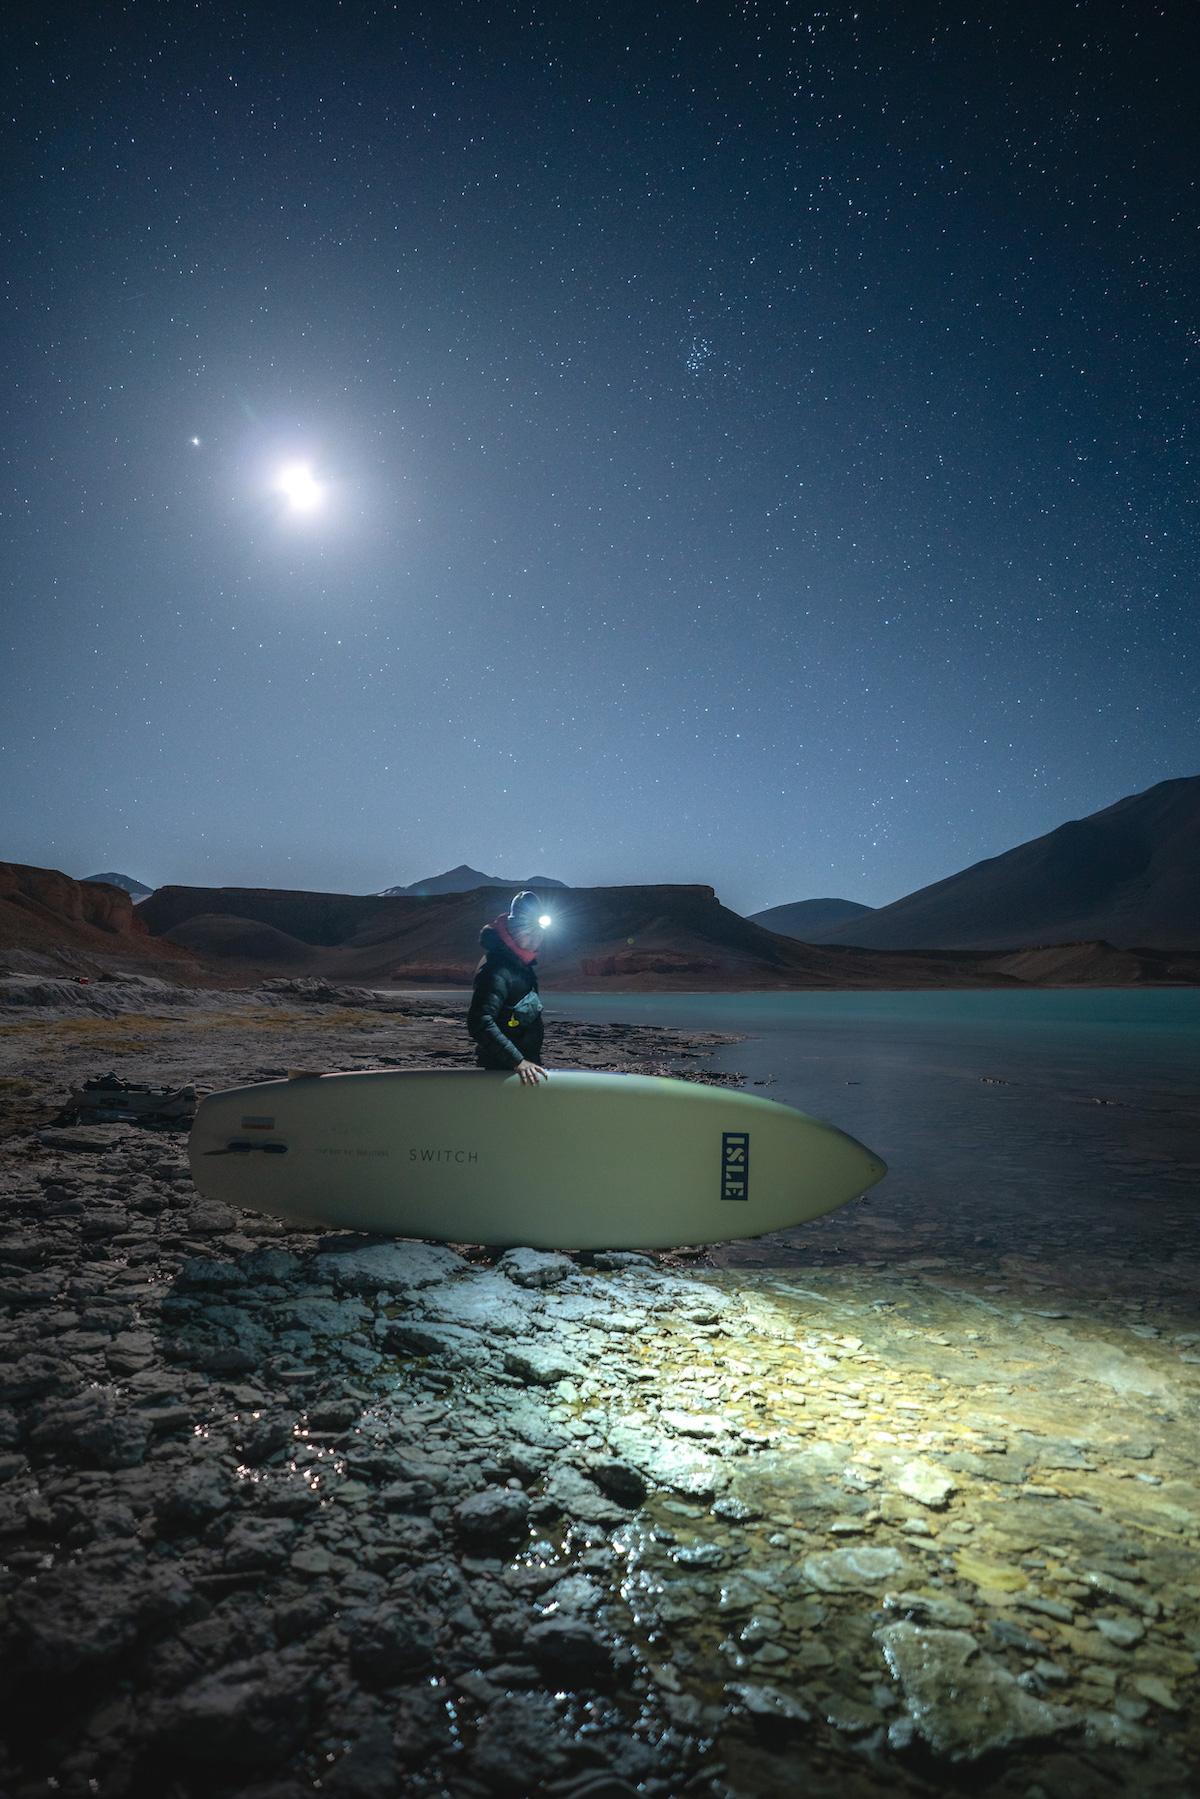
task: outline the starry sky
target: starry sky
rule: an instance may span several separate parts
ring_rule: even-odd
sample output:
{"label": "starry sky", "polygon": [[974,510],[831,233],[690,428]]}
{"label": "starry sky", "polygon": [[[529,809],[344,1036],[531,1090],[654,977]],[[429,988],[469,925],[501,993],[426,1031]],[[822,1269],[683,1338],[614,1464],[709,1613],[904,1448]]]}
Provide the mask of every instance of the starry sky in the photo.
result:
{"label": "starry sky", "polygon": [[1197,663],[1197,16],[1191,5],[1038,5],[528,4],[129,0],[124,6],[24,6],[6,44],[0,638],[0,855],[77,874],[115,868],[144,880],[371,891],[458,864],[579,885],[705,880],[738,911],[829,893],[876,905],[1163,778],[1197,773]]}

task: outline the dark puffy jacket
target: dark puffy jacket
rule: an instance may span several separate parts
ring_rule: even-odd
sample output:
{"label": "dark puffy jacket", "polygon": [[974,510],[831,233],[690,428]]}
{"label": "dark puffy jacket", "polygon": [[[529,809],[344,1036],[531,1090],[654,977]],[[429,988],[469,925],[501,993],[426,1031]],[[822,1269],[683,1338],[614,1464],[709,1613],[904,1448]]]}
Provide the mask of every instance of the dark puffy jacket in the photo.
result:
{"label": "dark puffy jacket", "polygon": [[523,1024],[517,1020],[513,1009],[530,994],[537,996],[538,984],[534,966],[521,963],[490,925],[484,927],[479,938],[485,954],[474,976],[474,990],[467,1021],[468,1032],[476,1044],[476,1061],[481,1067],[513,1071],[522,1059],[540,1062],[545,1029],[539,1003],[535,1018]]}

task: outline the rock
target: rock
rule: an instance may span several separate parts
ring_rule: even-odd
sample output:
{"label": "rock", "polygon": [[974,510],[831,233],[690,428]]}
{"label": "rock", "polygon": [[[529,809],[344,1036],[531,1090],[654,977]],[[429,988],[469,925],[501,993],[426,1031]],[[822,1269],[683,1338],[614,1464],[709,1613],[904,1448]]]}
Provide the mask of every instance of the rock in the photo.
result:
{"label": "rock", "polygon": [[399,1239],[317,1254],[312,1263],[316,1279],[329,1281],[347,1293],[373,1293],[381,1290],[400,1291],[426,1288],[440,1284],[468,1267],[463,1258],[444,1246],[411,1240]]}
{"label": "rock", "polygon": [[796,1700],[772,1686],[763,1683],[728,1683],[725,1689],[754,1718],[780,1724],[798,1727],[812,1724],[812,1715]]}
{"label": "rock", "polygon": [[891,1671],[900,1682],[915,1728],[935,1754],[956,1762],[971,1761],[996,1750],[1011,1749],[1061,1733],[1077,1721],[1073,1713],[1030,1696],[1004,1667],[980,1650],[975,1638],[965,1631],[926,1628],[907,1622],[897,1622],[875,1631]]}
{"label": "rock", "polygon": [[344,1755],[327,1771],[321,1774],[321,1793],[336,1799],[395,1799],[398,1790],[392,1731],[387,1719],[376,1718],[354,1737]]}
{"label": "rock", "polygon": [[456,1531],[464,1541],[477,1547],[510,1545],[524,1540],[528,1535],[529,1502],[524,1493],[505,1488],[490,1487],[463,1500],[455,1509],[453,1514]]}
{"label": "rock", "polygon": [[113,1469],[136,1466],[143,1458],[149,1438],[149,1424],[145,1415],[135,1411],[119,1415],[112,1394],[102,1389],[89,1389],[68,1400],[54,1402],[39,1409],[37,1420],[29,1435],[29,1447],[36,1456],[50,1455],[81,1468]]}
{"label": "rock", "polygon": [[957,1483],[941,1468],[927,1461],[917,1459],[904,1464],[896,1483],[899,1492],[931,1509],[944,1509],[950,1497],[957,1489]]}
{"label": "rock", "polygon": [[971,1607],[952,1597],[915,1592],[889,1592],[884,1593],[882,1603],[883,1609],[895,1611],[918,1621],[954,1628],[968,1628],[974,1624],[976,1615]]}
{"label": "rock", "polygon": [[487,1356],[487,1347],[474,1332],[443,1325],[435,1326],[420,1323],[394,1321],[381,1341],[383,1349],[392,1354],[436,1357],[452,1366],[469,1365]]}
{"label": "rock", "polygon": [[570,1464],[564,1463],[554,1471],[546,1485],[543,1501],[552,1503],[558,1511],[577,1521],[599,1524],[615,1524],[628,1522],[628,1510],[604,1495],[595,1483]]}
{"label": "rock", "polygon": [[219,1467],[208,1462],[186,1472],[172,1490],[160,1499],[155,1510],[160,1528],[168,1533],[194,1535],[213,1519],[229,1508],[231,1502],[225,1476]]}
{"label": "rock", "polygon": [[308,1725],[310,1706],[303,1665],[268,1653],[248,1661],[235,1662],[196,1682],[162,1706],[151,1722],[158,1753],[178,1765],[188,1761],[232,1767],[257,1766],[281,1761],[298,1745]]}
{"label": "rock", "polygon": [[506,1799],[525,1799],[562,1770],[567,1760],[567,1741],[550,1700],[540,1695],[512,1694],[499,1699],[489,1710],[480,1727],[470,1762],[471,1771],[490,1793],[504,1795]]}
{"label": "rock", "polygon": [[705,1439],[718,1439],[729,1434],[729,1425],[718,1415],[694,1414],[666,1409],[659,1414],[660,1422],[669,1430],[681,1435]]}
{"label": "rock", "polygon": [[248,1466],[259,1466],[293,1440],[296,1421],[291,1414],[268,1414],[253,1420],[245,1429],[241,1444],[242,1459]]}
{"label": "rock", "polygon": [[583,1378],[585,1372],[581,1365],[555,1348],[538,1344],[504,1351],[504,1370],[531,1384],[550,1385],[567,1378]]}
{"label": "rock", "polygon": [[641,1426],[619,1423],[609,1431],[609,1444],[617,1459],[629,1462],[658,1486],[666,1487],[685,1497],[704,1501],[712,1499],[729,1485],[730,1474],[722,1463],[677,1441],[659,1436]]}
{"label": "rock", "polygon": [[595,1626],[576,1616],[567,1614],[549,1618],[531,1627],[525,1635],[525,1648],[539,1665],[556,1671],[563,1670],[579,1674],[596,1673],[611,1666],[612,1656],[611,1648]]}
{"label": "rock", "polygon": [[55,1678],[72,1677],[112,1661],[130,1651],[142,1636],[179,1625],[192,1611],[196,1601],[191,1586],[177,1575],[168,1573],[147,1578],[103,1579],[75,1566],[66,1566],[36,1577],[14,1596],[10,1605],[17,1664],[37,1674]]}
{"label": "rock", "polygon": [[[588,1477],[605,1494],[627,1510],[635,1510],[644,1503],[647,1493],[646,1479],[631,1463],[612,1457],[597,1455],[588,1459],[585,1470]],[[719,1515],[729,1518],[733,1514],[719,1511],[722,1505],[732,1504],[736,1505],[736,1501],[719,1501],[713,1509]]]}
{"label": "rock", "polygon": [[302,1274],[304,1264],[299,1257],[285,1250],[270,1248],[264,1248],[252,1252],[243,1258],[239,1264],[246,1280],[253,1285],[268,1284],[287,1284],[295,1282]]}
{"label": "rock", "polygon": [[226,1291],[247,1285],[247,1276],[242,1265],[232,1261],[224,1261],[208,1257],[194,1257],[185,1261],[177,1271],[172,1289],[174,1293]]}
{"label": "rock", "polygon": [[441,1286],[423,1295],[424,1315],[434,1322],[489,1335],[516,1336],[527,1334],[529,1330],[529,1302],[518,1299],[511,1283],[496,1275],[485,1274]]}
{"label": "rock", "polygon": [[11,1406],[50,1396],[73,1393],[79,1385],[79,1379],[67,1362],[45,1354],[35,1352],[23,1356],[13,1363],[0,1364],[0,1401]]}
{"label": "rock", "polygon": [[831,1593],[858,1591],[867,1592],[881,1591],[890,1582],[907,1580],[918,1572],[896,1549],[885,1546],[857,1545],[808,1557],[803,1564],[804,1575],[819,1591]]}
{"label": "rock", "polygon": [[225,1568],[232,1572],[259,1570],[278,1571],[287,1565],[295,1525],[287,1518],[244,1518],[238,1520],[225,1538],[223,1560]]}
{"label": "rock", "polygon": [[391,1686],[407,1675],[421,1671],[432,1665],[436,1649],[436,1631],[429,1615],[397,1602],[387,1602],[351,1615],[347,1628],[351,1667],[358,1677],[371,1686]]}
{"label": "rock", "polygon": [[576,1266],[567,1255],[525,1248],[516,1248],[505,1253],[496,1265],[497,1272],[520,1286],[528,1288],[542,1288],[558,1283],[577,1272]]}
{"label": "rock", "polygon": [[1096,1629],[1110,1642],[1119,1648],[1130,1648],[1145,1637],[1145,1629],[1140,1621],[1128,1616],[1114,1618],[1098,1618],[1094,1620]]}

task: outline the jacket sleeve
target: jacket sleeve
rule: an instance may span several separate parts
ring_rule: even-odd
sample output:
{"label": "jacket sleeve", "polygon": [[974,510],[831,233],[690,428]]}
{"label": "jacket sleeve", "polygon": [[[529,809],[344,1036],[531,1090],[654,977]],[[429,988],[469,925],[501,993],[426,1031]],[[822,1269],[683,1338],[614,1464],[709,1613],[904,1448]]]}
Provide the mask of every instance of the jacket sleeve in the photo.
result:
{"label": "jacket sleeve", "polygon": [[506,985],[499,971],[489,964],[475,976],[474,991],[466,1022],[469,1035],[502,1065],[507,1065],[515,1070],[523,1059],[521,1052],[500,1029],[497,1021],[507,1002]]}

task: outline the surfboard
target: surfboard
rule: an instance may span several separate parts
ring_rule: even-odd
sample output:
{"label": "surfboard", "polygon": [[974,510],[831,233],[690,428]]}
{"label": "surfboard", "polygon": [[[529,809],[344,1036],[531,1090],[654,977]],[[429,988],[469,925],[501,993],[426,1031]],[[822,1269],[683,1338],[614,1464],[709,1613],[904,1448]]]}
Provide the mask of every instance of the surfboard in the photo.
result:
{"label": "surfboard", "polygon": [[305,1076],[217,1092],[201,1100],[190,1136],[190,1163],[195,1186],[206,1197],[300,1223],[446,1241],[568,1249],[653,1248],[745,1238],[801,1224],[849,1202],[883,1177],[887,1166],[869,1150],[837,1127],[767,1098],[668,1078],[591,1072],[554,1072],[536,1087],[523,1086],[515,1075],[477,1071],[384,1071]]}

